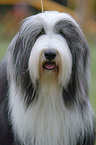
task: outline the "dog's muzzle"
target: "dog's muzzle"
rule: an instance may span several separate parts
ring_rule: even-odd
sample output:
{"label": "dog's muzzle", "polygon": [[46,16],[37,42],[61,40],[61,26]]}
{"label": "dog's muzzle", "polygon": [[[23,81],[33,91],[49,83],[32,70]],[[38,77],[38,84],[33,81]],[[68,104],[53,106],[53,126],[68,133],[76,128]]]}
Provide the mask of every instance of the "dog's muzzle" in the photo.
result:
{"label": "dog's muzzle", "polygon": [[48,49],[44,51],[44,55],[46,59],[50,61],[55,59],[57,54],[57,52],[56,51],[52,49],[53,50]]}
{"label": "dog's muzzle", "polygon": [[43,68],[47,70],[52,70],[56,69],[57,64],[56,66],[56,60],[57,52],[55,50],[51,49],[48,49],[44,51],[44,54],[45,60],[43,64]]}
{"label": "dog's muzzle", "polygon": [[61,62],[59,54],[57,50],[53,49],[47,49],[43,50],[43,51],[40,56],[40,58],[39,71],[40,77],[44,75],[44,74],[49,76],[50,73],[50,77],[54,75],[56,77],[59,75],[61,66]]}

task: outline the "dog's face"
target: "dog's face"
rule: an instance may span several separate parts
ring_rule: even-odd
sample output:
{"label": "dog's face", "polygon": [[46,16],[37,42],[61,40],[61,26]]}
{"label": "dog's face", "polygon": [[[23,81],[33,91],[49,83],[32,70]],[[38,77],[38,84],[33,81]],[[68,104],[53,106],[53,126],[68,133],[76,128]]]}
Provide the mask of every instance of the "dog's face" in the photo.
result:
{"label": "dog's face", "polygon": [[[53,12],[46,12],[34,16],[28,17],[24,22],[20,30],[13,40],[10,46],[10,57],[13,64],[10,65],[14,67],[9,68],[9,74],[13,75],[13,77],[19,86],[21,85],[21,88],[26,92],[27,96],[32,96],[28,98],[31,98],[32,100],[35,93],[36,95],[36,91],[38,84],[42,84],[49,83],[49,86],[53,83],[57,85],[62,87],[62,93],[64,97],[66,103],[73,102],[73,100],[76,100],[76,96],[78,96],[80,100],[81,98],[85,99],[88,93],[87,91],[88,85],[88,70],[89,50],[87,44],[81,30],[78,25],[73,18],[69,15],[65,13]],[[31,100],[29,99],[29,103]],[[69,100],[67,99],[70,98]]]}
{"label": "dog's face", "polygon": [[[59,20],[57,19],[62,19],[63,21],[62,15],[59,15],[59,18],[58,16],[58,12],[55,16],[53,12],[51,18],[50,17],[50,13],[46,13],[44,14],[38,15],[34,18],[37,20],[31,20],[36,22],[35,27],[39,32],[38,36],[36,33],[37,37],[34,44],[30,54],[28,65],[29,65],[29,70],[32,81],[35,85],[36,81],[36,80],[45,81],[51,80],[52,82],[59,83],[59,85],[65,86],[69,80],[70,78],[72,67],[72,57],[67,43],[65,39],[60,33],[58,29],[59,29]],[[38,22],[39,24],[39,29],[38,26]],[[62,24],[61,22],[60,26]]]}

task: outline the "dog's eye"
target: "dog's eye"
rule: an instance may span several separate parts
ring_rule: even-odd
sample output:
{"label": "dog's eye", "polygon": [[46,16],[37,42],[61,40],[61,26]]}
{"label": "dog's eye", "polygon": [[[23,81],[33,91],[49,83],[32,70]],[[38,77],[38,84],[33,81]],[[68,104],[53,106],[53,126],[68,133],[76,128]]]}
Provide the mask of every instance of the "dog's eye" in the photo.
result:
{"label": "dog's eye", "polygon": [[38,34],[36,38],[37,39],[41,36],[45,34],[45,31],[43,27],[42,29]]}
{"label": "dog's eye", "polygon": [[59,34],[64,37],[65,37],[65,34],[61,31],[59,31]]}
{"label": "dog's eye", "polygon": [[58,33],[60,35],[65,39],[69,38],[68,37],[61,29]]}

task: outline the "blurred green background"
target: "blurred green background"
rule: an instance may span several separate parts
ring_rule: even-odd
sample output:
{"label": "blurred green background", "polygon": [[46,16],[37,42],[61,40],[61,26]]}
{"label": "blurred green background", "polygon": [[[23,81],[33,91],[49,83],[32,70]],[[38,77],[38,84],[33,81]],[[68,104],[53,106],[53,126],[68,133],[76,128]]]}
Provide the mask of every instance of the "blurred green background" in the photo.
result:
{"label": "blurred green background", "polygon": [[[79,1],[73,0],[54,0],[55,2],[59,2],[55,7],[56,9],[57,10],[65,11],[72,15],[77,21],[82,29],[85,35],[87,40],[90,47],[91,60],[90,63],[91,78],[90,81],[90,100],[96,117],[96,0],[77,0]],[[6,50],[12,39],[18,30],[20,25],[20,22],[26,17],[37,13],[41,11],[40,0],[36,0],[40,2],[35,4],[35,0],[33,0],[34,4],[33,3],[29,4],[27,0],[24,0],[24,2],[19,0],[15,2],[14,4],[12,0],[0,0],[0,61],[2,60],[6,52]],[[51,0],[48,4],[44,3],[44,6],[45,10],[55,10],[55,9],[53,9],[55,3],[50,3],[52,2]],[[75,16],[74,16],[74,12],[77,15]],[[50,7],[51,4],[51,9]],[[47,4],[47,8],[46,6]]]}

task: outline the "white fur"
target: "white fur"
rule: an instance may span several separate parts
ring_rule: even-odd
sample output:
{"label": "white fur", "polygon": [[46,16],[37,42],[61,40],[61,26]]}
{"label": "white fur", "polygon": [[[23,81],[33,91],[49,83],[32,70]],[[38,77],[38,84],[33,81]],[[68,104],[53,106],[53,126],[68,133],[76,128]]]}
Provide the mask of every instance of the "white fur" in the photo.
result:
{"label": "white fur", "polygon": [[[72,21],[78,26],[76,22],[67,14],[61,14],[57,12],[46,12],[44,13],[36,15],[38,16],[33,16],[29,18],[28,19],[28,23],[33,25],[33,22],[37,27],[37,23],[41,25],[44,24],[47,35],[44,35],[37,39],[32,49],[29,60],[29,70],[31,79],[33,84],[36,85],[36,80],[39,79],[39,90],[38,99],[33,101],[33,103],[26,109],[24,102],[24,98],[27,97],[22,93],[21,88],[16,86],[14,79],[15,78],[11,79],[10,89],[9,94],[9,106],[11,114],[11,120],[13,128],[14,133],[15,131],[15,136],[17,136],[20,140],[22,145],[76,145],[76,141],[79,137],[80,135],[80,131],[82,131],[82,137],[84,133],[84,128],[86,128],[86,130],[90,130],[89,124],[93,125],[92,124],[92,116],[89,114],[92,114],[92,109],[91,111],[90,103],[87,110],[85,110],[85,115],[83,119],[78,105],[79,104],[75,104],[72,109],[68,109],[64,104],[64,102],[62,97],[62,93],[63,85],[65,88],[70,78],[72,69],[72,57],[68,46],[66,41],[63,37],[58,34],[54,34],[54,24],[60,20],[65,19]],[[47,49],[55,49],[58,53],[59,59],[60,57],[61,68],[61,72],[59,75],[59,79],[57,83],[55,80],[54,73],[50,72],[44,75],[42,80],[40,80],[39,71],[39,65],[40,57],[42,53],[42,52]],[[22,31],[24,31],[24,27],[22,27]],[[71,139],[69,142],[69,137],[69,135]],[[49,14],[52,13],[52,15]]]}
{"label": "white fur", "polygon": [[39,66],[38,68],[41,53],[45,51],[43,50],[49,49],[53,49],[57,51],[60,57],[61,61],[61,65],[62,71],[59,77],[59,83],[63,85],[61,86],[65,86],[68,81],[70,78],[72,65],[72,61],[71,54],[68,47],[67,43],[62,36],[58,35],[57,35],[52,32],[51,36],[47,36],[47,35],[42,36],[38,39],[37,40],[34,46],[33,46],[29,60],[29,70],[31,78],[33,83],[35,84],[37,78],[38,80],[39,76],[39,72],[38,70]]}
{"label": "white fur", "polygon": [[11,90],[10,95],[10,101],[9,103],[11,114],[12,123],[14,132],[17,134],[14,134],[20,138],[21,144],[28,145],[33,145],[35,139],[35,145],[68,145],[70,144],[69,139],[69,135],[71,138],[71,145],[76,145],[76,140],[78,139],[79,135],[79,131],[82,130],[82,137],[84,133],[84,128],[86,128],[86,130],[90,130],[90,126],[92,118],[90,115],[90,111],[92,115],[92,111],[90,105],[89,106],[88,111],[87,109],[84,117],[82,121],[82,119],[80,111],[78,108],[78,106],[74,106],[72,110],[68,110],[64,105],[63,99],[62,96],[62,89],[54,85],[54,82],[52,85],[46,84],[40,88],[39,92],[38,101],[34,102],[26,111],[24,103],[22,99],[20,99],[22,95],[21,91],[15,86],[14,82],[12,82],[10,89]]}

